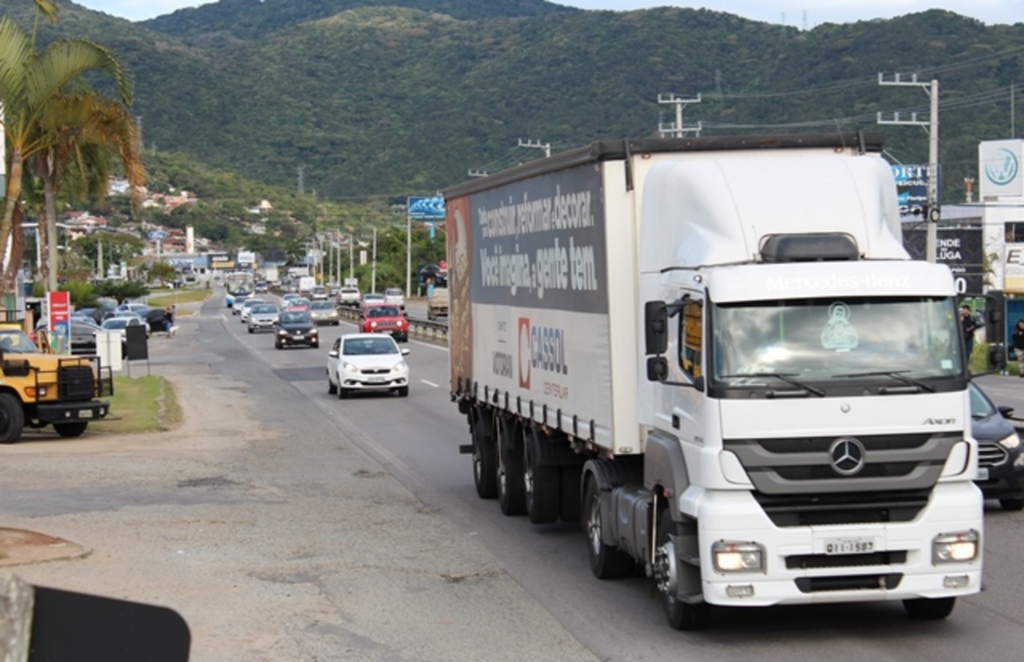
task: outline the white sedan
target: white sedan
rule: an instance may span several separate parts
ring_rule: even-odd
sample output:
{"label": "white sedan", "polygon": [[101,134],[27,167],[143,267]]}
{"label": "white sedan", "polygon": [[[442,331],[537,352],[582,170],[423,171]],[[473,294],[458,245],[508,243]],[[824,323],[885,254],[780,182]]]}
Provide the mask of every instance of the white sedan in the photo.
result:
{"label": "white sedan", "polygon": [[248,318],[253,306],[268,303],[262,299],[250,298],[245,300],[240,304],[239,309],[240,322],[244,324],[248,322]]}
{"label": "white sedan", "polygon": [[382,391],[395,392],[403,398],[409,393],[409,368],[404,358],[409,353],[409,349],[400,349],[394,339],[387,334],[345,334],[334,342],[328,353],[327,366],[328,392],[342,398],[355,391]]}

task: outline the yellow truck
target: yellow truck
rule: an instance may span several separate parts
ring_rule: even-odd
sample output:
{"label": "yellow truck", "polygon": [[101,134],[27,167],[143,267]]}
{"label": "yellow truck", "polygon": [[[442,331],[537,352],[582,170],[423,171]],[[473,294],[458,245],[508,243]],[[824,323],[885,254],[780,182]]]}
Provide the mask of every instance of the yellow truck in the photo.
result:
{"label": "yellow truck", "polygon": [[89,422],[102,419],[109,414],[109,402],[99,398],[113,396],[113,380],[111,370],[102,366],[99,357],[91,356],[65,357],[41,352],[20,328],[0,326],[0,443],[13,443],[19,440],[25,427],[40,428],[50,424],[61,437],[78,437],[86,431]]}

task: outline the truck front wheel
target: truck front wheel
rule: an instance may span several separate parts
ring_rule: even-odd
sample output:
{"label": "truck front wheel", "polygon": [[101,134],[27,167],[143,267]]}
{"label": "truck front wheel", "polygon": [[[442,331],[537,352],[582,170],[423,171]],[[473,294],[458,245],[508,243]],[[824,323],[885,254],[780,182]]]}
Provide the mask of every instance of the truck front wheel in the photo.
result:
{"label": "truck front wheel", "polygon": [[67,423],[54,423],[53,426],[59,436],[66,438],[72,438],[81,436],[86,430],[89,422],[69,422]]}
{"label": "truck front wheel", "polygon": [[710,607],[706,602],[689,603],[682,601],[678,595],[681,573],[688,569],[683,567],[671,536],[673,525],[668,508],[661,508],[658,513],[657,533],[653,577],[662,601],[667,620],[671,627],[678,630],[692,630],[704,628],[710,620]]}
{"label": "truck front wheel", "polygon": [[601,500],[601,491],[595,478],[591,476],[587,480],[583,503],[585,516],[584,528],[588,539],[588,554],[592,571],[595,576],[600,579],[609,579],[625,577],[631,574],[634,568],[633,558],[616,547],[605,544],[602,537],[603,523]]}
{"label": "truck front wheel", "polygon": [[0,394],[0,443],[10,444],[16,442],[20,437],[22,433],[24,425],[24,414],[20,402],[11,393]]}

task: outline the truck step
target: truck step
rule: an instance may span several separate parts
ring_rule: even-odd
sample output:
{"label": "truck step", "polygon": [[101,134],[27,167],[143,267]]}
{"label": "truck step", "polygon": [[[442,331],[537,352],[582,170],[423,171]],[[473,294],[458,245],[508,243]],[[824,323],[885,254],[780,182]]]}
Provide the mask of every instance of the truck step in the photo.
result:
{"label": "truck step", "polygon": [[473,454],[473,444],[464,444],[459,446],[459,454]]}

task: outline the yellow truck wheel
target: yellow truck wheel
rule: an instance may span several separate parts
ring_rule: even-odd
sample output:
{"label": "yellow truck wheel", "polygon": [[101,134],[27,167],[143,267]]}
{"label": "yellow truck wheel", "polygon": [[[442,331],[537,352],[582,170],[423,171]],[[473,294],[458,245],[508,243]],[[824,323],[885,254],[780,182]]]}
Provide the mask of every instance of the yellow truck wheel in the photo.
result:
{"label": "yellow truck wheel", "polygon": [[24,414],[21,403],[16,397],[9,393],[2,393],[0,396],[0,443],[10,444],[16,442],[20,437],[22,433],[24,425]]}

